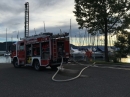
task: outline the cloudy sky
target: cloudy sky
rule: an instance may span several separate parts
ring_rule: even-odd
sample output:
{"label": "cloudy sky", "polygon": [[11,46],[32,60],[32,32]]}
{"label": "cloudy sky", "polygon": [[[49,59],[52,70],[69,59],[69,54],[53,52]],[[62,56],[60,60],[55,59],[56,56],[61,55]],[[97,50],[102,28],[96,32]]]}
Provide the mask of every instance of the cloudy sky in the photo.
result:
{"label": "cloudy sky", "polygon": [[[75,10],[74,7],[74,0],[1,0],[0,3],[0,42],[2,42],[6,41],[6,31],[7,33],[7,41],[14,41],[18,40],[17,37],[19,31],[19,38],[23,38],[24,36],[24,30],[25,12],[25,3],[28,2],[29,2],[29,34],[30,36],[35,34],[35,30],[37,35],[38,34],[42,32],[44,32],[44,23],[42,22],[46,22],[45,23],[46,32],[59,33],[60,33],[60,28],[62,32],[69,32],[70,30],[70,18],[71,20],[71,37],[75,37],[73,38],[71,38],[71,43],[82,46],[83,45],[91,43],[89,41],[86,43],[85,44],[84,40],[88,40],[84,39],[85,31],[86,30],[79,30],[78,27],[73,11]],[[79,39],[78,37],[80,36],[81,38]],[[94,40],[96,41],[95,38]],[[100,38],[99,40],[101,40]]]}
{"label": "cloudy sky", "polygon": [[[29,28],[30,30],[29,35],[34,35],[36,30],[37,35],[38,34],[41,32],[44,32],[44,23],[42,22],[45,22],[46,31],[48,32],[59,33],[61,28],[62,33],[63,32],[69,32],[70,26],[70,18],[71,20],[71,24],[72,30],[71,30],[75,37],[76,33],[79,33],[77,22],[73,12],[74,10],[74,0],[1,0],[0,5],[0,41],[5,41],[6,39],[6,28],[7,30],[7,34],[8,40],[11,40],[11,37],[13,37],[13,40],[16,40],[17,34],[19,30],[19,37],[24,37],[24,21],[25,15],[24,11],[25,9],[25,5],[23,5],[27,2],[29,2]],[[35,27],[35,32],[34,30]]]}

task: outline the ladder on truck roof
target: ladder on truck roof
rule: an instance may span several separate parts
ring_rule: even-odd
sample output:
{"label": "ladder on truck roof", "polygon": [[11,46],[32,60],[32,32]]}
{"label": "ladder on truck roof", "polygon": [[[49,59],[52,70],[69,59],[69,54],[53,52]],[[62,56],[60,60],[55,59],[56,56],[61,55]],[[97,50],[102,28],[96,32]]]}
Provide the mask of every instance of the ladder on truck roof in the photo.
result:
{"label": "ladder on truck roof", "polygon": [[35,35],[24,37],[26,38],[20,38],[20,40],[28,40],[33,38],[44,37],[50,36],[51,38],[55,39],[56,38],[65,37],[69,35],[70,34],[66,32],[61,34],[55,34],[51,33],[47,32],[49,33],[43,33]]}
{"label": "ladder on truck roof", "polygon": [[24,37],[28,37],[29,35],[29,2],[26,2],[25,5],[25,33]]}

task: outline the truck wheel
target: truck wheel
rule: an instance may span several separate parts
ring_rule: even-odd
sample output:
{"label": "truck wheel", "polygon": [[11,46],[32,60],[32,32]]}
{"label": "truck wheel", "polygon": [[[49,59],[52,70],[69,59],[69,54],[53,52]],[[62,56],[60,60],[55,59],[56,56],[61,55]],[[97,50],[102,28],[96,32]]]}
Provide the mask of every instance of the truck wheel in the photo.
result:
{"label": "truck wheel", "polygon": [[35,60],[34,65],[35,70],[40,71],[38,70],[42,70],[41,69],[39,62],[40,61],[36,61]]}
{"label": "truck wheel", "polygon": [[18,61],[16,60],[14,60],[13,64],[15,68],[19,68],[20,66],[19,64],[18,66]]}

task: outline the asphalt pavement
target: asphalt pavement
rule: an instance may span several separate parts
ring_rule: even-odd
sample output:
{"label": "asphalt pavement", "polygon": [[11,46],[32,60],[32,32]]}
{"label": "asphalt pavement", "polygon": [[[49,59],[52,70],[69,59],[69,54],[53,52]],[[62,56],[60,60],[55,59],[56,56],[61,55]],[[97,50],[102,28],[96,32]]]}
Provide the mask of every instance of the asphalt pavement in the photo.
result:
{"label": "asphalt pavement", "polygon": [[[66,82],[58,82],[52,81],[52,77],[56,71],[57,70],[51,70],[50,68],[42,70],[43,71],[36,71],[32,68],[30,67],[14,68],[12,64],[4,63],[2,64],[1,62],[0,67],[0,97],[130,97],[130,69],[124,69],[121,67],[119,67],[123,69],[116,69],[117,67],[114,68],[114,69],[106,67],[107,68],[101,68],[104,66],[93,67],[93,66],[88,68],[84,70],[82,74],[85,75],[89,76],[87,77],[80,77],[74,80]],[[125,67],[128,68],[130,67]]]}

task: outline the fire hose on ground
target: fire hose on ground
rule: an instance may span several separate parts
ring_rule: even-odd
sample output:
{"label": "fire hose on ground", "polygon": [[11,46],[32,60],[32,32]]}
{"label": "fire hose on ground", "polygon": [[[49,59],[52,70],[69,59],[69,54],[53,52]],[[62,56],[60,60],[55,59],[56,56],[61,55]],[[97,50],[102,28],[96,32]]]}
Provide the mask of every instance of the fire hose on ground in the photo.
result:
{"label": "fire hose on ground", "polygon": [[64,70],[63,65],[63,56],[62,59],[60,66],[59,66],[57,71],[56,72],[52,77],[52,80],[58,82],[62,82],[71,81],[80,77],[82,73],[85,69],[89,67],[89,66],[84,65],[79,63],[74,60],[73,61],[79,65],[86,66],[82,69],[81,69],[78,75],[74,77],[67,79],[63,80],[59,80],[55,79],[55,77],[58,73],[59,71],[63,71]]}

